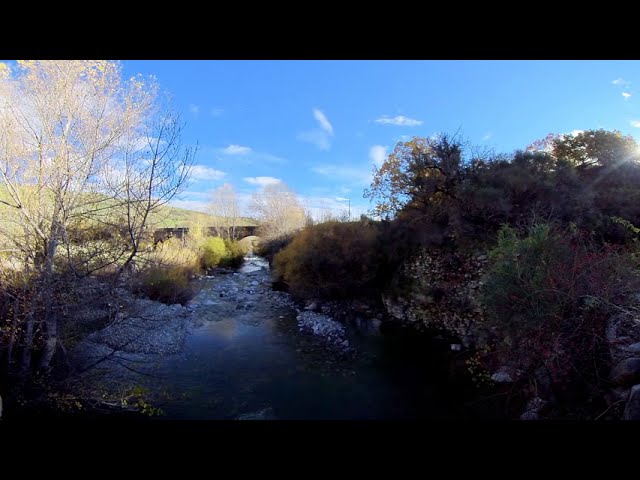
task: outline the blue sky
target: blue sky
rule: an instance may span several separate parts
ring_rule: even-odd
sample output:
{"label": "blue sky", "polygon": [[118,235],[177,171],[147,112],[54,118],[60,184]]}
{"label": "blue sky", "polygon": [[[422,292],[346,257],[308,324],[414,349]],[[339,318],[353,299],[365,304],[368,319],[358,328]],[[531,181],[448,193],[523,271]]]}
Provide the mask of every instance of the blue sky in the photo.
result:
{"label": "blue sky", "polygon": [[290,186],[316,214],[324,210],[337,214],[346,209],[349,198],[353,215],[368,211],[370,204],[361,194],[369,182],[373,163],[382,161],[399,140],[459,130],[472,143],[509,153],[549,134],[596,128],[616,129],[640,139],[640,61],[334,61],[122,61],[126,74],[154,75],[163,89],[168,91],[186,123],[183,142],[200,145],[190,187],[173,203],[186,208],[203,209],[210,191],[228,181],[235,187],[245,208],[252,193],[273,179],[280,179]]}

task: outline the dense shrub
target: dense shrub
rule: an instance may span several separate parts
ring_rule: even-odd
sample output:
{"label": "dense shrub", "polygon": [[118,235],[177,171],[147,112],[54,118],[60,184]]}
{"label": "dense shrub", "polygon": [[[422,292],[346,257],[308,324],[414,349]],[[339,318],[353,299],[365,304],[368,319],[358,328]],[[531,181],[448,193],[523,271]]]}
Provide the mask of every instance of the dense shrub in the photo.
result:
{"label": "dense shrub", "polygon": [[227,251],[224,240],[219,237],[208,237],[202,241],[200,245],[200,265],[203,270],[208,270],[218,266],[227,253]]}
{"label": "dense shrub", "polygon": [[247,252],[246,247],[236,240],[231,240],[228,239],[224,240],[225,252],[224,256],[220,259],[219,264],[220,267],[231,268],[237,269],[243,264],[244,258]]}
{"label": "dense shrub", "polygon": [[374,296],[378,288],[378,270],[380,263],[379,231],[377,225],[371,222],[328,222],[306,228],[297,234],[288,246],[276,254],[274,261],[275,273],[288,284],[290,292],[299,298],[343,299]]}
{"label": "dense shrub", "polygon": [[143,270],[149,267],[179,267],[187,269],[191,275],[197,274],[199,267],[199,256],[191,241],[187,239],[170,238],[158,244],[154,249],[141,255],[140,263]]}
{"label": "dense shrub", "polygon": [[141,257],[139,271],[132,280],[133,291],[147,296],[148,298],[170,304],[179,303],[185,305],[195,294],[195,290],[191,283],[191,279],[200,272],[199,255],[194,247],[194,242],[188,239],[169,238]]}
{"label": "dense shrub", "polygon": [[556,229],[546,223],[530,227],[525,235],[518,235],[516,228],[505,226],[499,231],[497,244],[489,254],[490,265],[485,280],[484,303],[488,311],[487,323],[501,338],[496,350],[503,362],[516,363],[528,372],[543,366],[547,367],[556,381],[574,379],[580,375],[583,381],[591,375],[597,377],[599,368],[607,359],[601,356],[608,306],[623,303],[627,295],[640,288],[633,258],[623,247],[608,244],[600,245],[593,241],[592,236],[574,228]]}
{"label": "dense shrub", "polygon": [[289,234],[270,239],[261,239],[255,251],[256,254],[263,257],[268,260],[270,264],[272,264],[277,253],[281,251],[291,243],[294,237],[294,234]]}
{"label": "dense shrub", "polygon": [[185,305],[196,295],[196,289],[191,280],[192,272],[189,268],[181,267],[159,267],[155,266],[148,269],[141,273],[137,281],[136,286],[137,292],[142,293],[150,299],[162,302],[168,304],[178,304]]}

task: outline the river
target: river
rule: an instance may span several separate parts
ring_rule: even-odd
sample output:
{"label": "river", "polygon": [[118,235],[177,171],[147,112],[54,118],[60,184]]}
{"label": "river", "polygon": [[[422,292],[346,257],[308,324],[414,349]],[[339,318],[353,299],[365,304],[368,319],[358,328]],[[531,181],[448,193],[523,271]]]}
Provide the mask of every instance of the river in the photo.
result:
{"label": "river", "polygon": [[446,362],[448,346],[383,328],[382,334],[376,328],[346,325],[343,335],[349,345],[348,351],[336,348],[323,337],[302,329],[297,318],[300,312],[285,293],[272,291],[268,264],[264,259],[249,254],[243,267],[237,272],[204,277],[199,280],[199,292],[171,323],[172,332],[167,338],[178,335],[175,346],[162,354],[136,352],[118,353],[119,362],[104,362],[94,369],[92,377],[107,393],[135,385],[144,392],[145,401],[162,412],[158,419],[265,419],[436,419],[461,418],[460,404],[455,400],[456,390],[450,383]]}

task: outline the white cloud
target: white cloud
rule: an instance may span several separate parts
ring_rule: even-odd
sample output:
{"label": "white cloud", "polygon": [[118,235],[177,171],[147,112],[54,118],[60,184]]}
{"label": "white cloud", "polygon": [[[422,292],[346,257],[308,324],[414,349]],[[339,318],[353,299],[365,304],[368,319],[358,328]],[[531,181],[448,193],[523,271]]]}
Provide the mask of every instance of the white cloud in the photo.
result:
{"label": "white cloud", "polygon": [[630,122],[631,126],[638,128],[640,128],[640,120],[634,120]]}
{"label": "white cloud", "polygon": [[572,130],[569,134],[574,137],[575,137],[580,134],[584,132],[584,130],[574,129],[576,130]]}
{"label": "white cloud", "polygon": [[230,144],[230,145],[222,150],[223,153],[229,155],[245,155],[253,151],[250,147],[237,145],[235,144]]}
{"label": "white cloud", "polygon": [[632,94],[628,92],[622,92],[622,96],[626,99],[625,100],[632,96]]}
{"label": "white cloud", "polygon": [[189,110],[192,114],[197,116],[198,115],[200,111],[200,107],[198,105],[194,104],[190,104],[189,106]]}
{"label": "white cloud", "polygon": [[340,197],[335,197],[335,200],[341,202],[348,201],[349,199],[350,198]]}
{"label": "white cloud", "polygon": [[243,178],[244,181],[252,185],[263,186],[274,184],[281,182],[281,180],[277,178],[268,176],[259,176],[257,177],[247,177]]}
{"label": "white cloud", "polygon": [[369,155],[372,162],[378,167],[379,167],[383,164],[387,157],[387,147],[380,145],[375,145],[370,148]]}
{"label": "white cloud", "polygon": [[217,107],[216,107],[212,109],[211,110],[210,112],[211,116],[216,117],[220,116],[224,113],[224,109]]}
{"label": "white cloud", "polygon": [[492,138],[492,132],[489,132],[482,136],[482,141],[487,141]]}
{"label": "white cloud", "polygon": [[623,79],[624,78],[618,78],[614,80],[613,79],[612,84],[617,85],[627,86],[631,84],[631,82]]}
{"label": "white cloud", "polygon": [[313,111],[314,118],[319,122],[321,128],[325,131],[330,135],[334,134],[333,128],[331,124],[325,115],[320,109],[314,108]]}
{"label": "white cloud", "polygon": [[334,135],[334,130],[326,115],[320,110],[314,107],[313,112],[314,117],[319,124],[319,128],[299,133],[297,137],[299,140],[314,144],[319,150],[329,150],[331,146],[331,139]]}
{"label": "white cloud", "polygon": [[384,114],[383,116],[375,120],[376,123],[400,126],[418,126],[423,124],[424,122],[420,120],[414,119],[401,115],[390,117]]}
{"label": "white cloud", "polygon": [[191,169],[191,178],[196,181],[203,180],[213,181],[222,179],[226,174],[225,172],[218,170],[202,165],[194,165]]}

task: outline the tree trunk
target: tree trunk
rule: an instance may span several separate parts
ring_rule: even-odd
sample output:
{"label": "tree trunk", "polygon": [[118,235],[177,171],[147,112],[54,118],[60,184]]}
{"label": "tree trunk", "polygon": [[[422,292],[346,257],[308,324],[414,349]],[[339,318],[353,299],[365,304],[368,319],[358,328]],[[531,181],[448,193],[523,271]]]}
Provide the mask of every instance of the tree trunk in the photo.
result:
{"label": "tree trunk", "polygon": [[18,295],[14,301],[13,316],[9,323],[9,327],[11,331],[7,348],[7,366],[9,367],[13,362],[13,352],[15,345],[19,323],[18,314],[19,306]]}
{"label": "tree trunk", "polygon": [[46,320],[47,340],[46,340],[42,356],[39,365],[39,369],[43,370],[48,368],[51,361],[55,353],[56,348],[57,344],[57,320],[54,316],[50,314]]}
{"label": "tree trunk", "polygon": [[33,343],[33,325],[34,327],[33,313],[29,313],[27,318],[26,327],[24,335],[24,345],[22,353],[21,364],[21,371],[24,372],[28,371],[30,369],[31,361],[31,355]]}
{"label": "tree trunk", "polygon": [[45,307],[43,320],[46,327],[46,340],[42,356],[40,360],[39,369],[42,370],[48,368],[57,346],[57,319],[53,311],[53,259],[56,251],[57,243],[55,239],[50,239],[47,243],[47,255],[44,273],[43,291]]}

